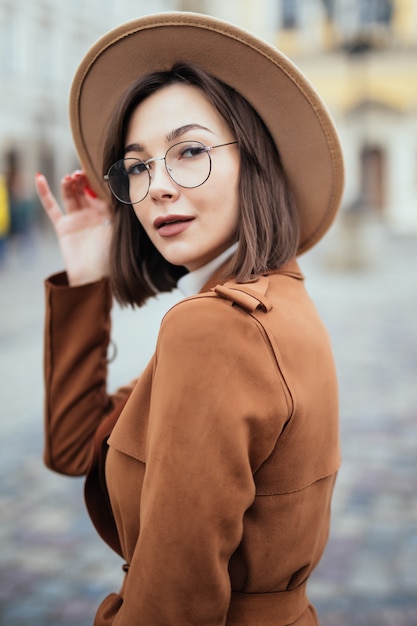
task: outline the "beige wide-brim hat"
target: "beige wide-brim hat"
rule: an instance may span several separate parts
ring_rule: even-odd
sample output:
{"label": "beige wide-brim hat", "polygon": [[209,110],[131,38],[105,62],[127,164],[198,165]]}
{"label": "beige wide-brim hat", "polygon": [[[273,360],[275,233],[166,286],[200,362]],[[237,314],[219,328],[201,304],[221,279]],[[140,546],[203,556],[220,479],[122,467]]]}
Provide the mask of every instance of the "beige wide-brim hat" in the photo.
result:
{"label": "beige wide-brim hat", "polygon": [[341,202],[344,177],[343,160],[338,136],[330,116],[323,102],[309,82],[295,65],[275,48],[241,28],[209,16],[185,12],[176,12],[146,16],[121,25],[100,38],[87,53],[76,72],[70,95],[70,119],[75,146],[82,166],[94,190],[103,197],[109,193],[103,178],[102,165],[103,146],[107,127],[112,113],[122,95],[132,83],[146,73],[170,69],[174,63],[180,61],[193,62],[234,88],[249,101],[265,122],[279,150],[285,171],[294,192],[301,222],[300,254],[309,249],[321,238],[331,225]]}

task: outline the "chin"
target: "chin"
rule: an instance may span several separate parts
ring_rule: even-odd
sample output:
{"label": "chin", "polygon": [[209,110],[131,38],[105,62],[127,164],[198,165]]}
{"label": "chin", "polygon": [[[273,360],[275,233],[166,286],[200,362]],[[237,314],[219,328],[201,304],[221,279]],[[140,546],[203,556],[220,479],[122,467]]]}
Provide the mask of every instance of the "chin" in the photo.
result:
{"label": "chin", "polygon": [[180,266],[184,267],[189,271],[193,271],[197,269],[203,265],[205,261],[200,261],[196,258],[190,255],[183,254],[166,254],[162,251],[160,251],[165,260],[171,264],[176,266]]}

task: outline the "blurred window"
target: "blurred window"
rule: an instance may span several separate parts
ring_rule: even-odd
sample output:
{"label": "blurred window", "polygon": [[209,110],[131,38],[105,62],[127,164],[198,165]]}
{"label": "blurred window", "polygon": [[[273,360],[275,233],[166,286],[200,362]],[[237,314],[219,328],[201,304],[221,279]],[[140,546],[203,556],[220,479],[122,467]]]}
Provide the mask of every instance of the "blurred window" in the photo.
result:
{"label": "blurred window", "polygon": [[393,7],[392,6],[393,2],[389,0],[362,0],[358,2],[360,11],[360,22],[362,25],[377,24],[389,24],[391,20]]}
{"label": "blurred window", "polygon": [[282,18],[281,20],[282,28],[290,30],[295,29],[299,26],[299,5],[298,0],[282,0]]}
{"label": "blurred window", "polygon": [[380,146],[374,146],[366,145],[362,147],[360,158],[361,164],[361,188],[363,201],[367,207],[376,209],[382,211],[386,203],[385,194],[386,168],[386,154]]}
{"label": "blurred window", "polygon": [[350,52],[362,52],[374,47],[376,40],[380,46],[382,42],[381,36],[388,37],[393,13],[393,0],[322,0],[325,2],[326,12],[334,22],[342,36],[342,43],[344,48]]}

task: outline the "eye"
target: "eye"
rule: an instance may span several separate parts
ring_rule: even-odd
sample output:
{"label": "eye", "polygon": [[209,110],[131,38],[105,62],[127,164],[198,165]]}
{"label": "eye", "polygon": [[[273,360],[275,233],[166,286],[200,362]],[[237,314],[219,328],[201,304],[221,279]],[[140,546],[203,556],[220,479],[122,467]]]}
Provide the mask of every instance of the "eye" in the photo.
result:
{"label": "eye", "polygon": [[137,176],[142,174],[148,171],[148,169],[145,163],[139,160],[135,160],[132,162],[125,162],[125,164],[126,174],[130,177]]}
{"label": "eye", "polygon": [[182,146],[176,158],[183,158],[187,159],[199,157],[201,155],[207,153],[207,147],[202,144],[187,144],[189,145]]}

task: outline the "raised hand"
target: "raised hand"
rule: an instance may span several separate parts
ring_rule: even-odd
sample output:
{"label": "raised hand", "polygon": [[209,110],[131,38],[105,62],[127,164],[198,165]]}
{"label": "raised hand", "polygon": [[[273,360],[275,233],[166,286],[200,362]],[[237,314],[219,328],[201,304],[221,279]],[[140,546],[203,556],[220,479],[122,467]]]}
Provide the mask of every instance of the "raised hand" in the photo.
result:
{"label": "raised hand", "polygon": [[65,177],[61,182],[61,191],[63,211],[52,193],[45,177],[37,173],[35,182],[38,195],[43,206],[53,226],[57,236],[68,276],[69,284],[74,286],[96,281],[108,275],[109,271],[109,252],[112,230],[110,208],[106,202],[98,198],[88,185],[88,181],[84,173],[79,170]]}

